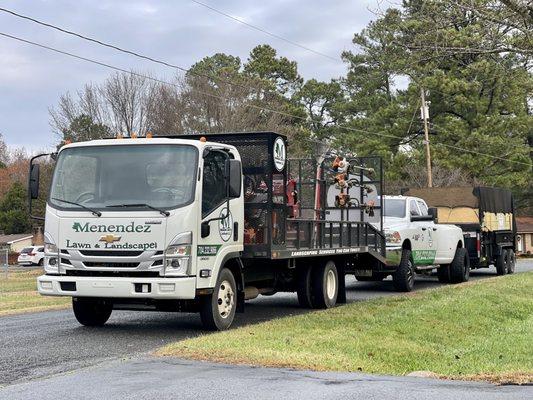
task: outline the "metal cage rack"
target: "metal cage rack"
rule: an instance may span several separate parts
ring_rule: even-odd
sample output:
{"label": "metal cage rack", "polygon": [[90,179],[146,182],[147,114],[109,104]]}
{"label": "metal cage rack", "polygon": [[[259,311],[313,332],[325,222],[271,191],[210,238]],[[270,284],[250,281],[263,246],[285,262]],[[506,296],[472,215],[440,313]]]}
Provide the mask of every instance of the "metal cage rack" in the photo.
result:
{"label": "metal cage rack", "polygon": [[[333,158],[327,158],[319,165],[316,159],[288,159],[281,171],[274,166],[274,146],[277,138],[281,138],[287,144],[285,136],[272,132],[255,132],[251,133],[236,133],[181,135],[180,138],[195,139],[204,137],[209,141],[219,142],[235,146],[241,155],[243,171],[245,210],[244,258],[289,258],[330,252],[341,253],[352,253],[371,252],[384,256],[385,246],[382,230],[382,210],[383,170],[381,157],[361,157],[348,160],[354,168],[350,174],[359,184],[346,190],[356,203],[350,207],[340,209],[333,204],[331,196],[336,190],[333,183],[334,173],[330,168]],[[372,201],[373,218],[369,214],[369,197]],[[372,187],[372,194],[367,193],[363,186]]]}

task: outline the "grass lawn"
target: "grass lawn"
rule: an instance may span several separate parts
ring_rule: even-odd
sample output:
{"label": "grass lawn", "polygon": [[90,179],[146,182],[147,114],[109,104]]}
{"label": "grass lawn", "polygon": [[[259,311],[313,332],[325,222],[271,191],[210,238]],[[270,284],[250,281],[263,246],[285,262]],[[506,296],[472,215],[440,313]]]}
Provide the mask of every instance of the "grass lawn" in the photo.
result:
{"label": "grass lawn", "polygon": [[39,311],[63,308],[70,304],[70,298],[58,297],[42,296],[38,294],[36,278],[43,273],[40,269],[37,270],[33,269],[26,271],[21,271],[9,272],[7,280],[3,271],[0,271],[0,316],[26,312]]}
{"label": "grass lawn", "polygon": [[391,297],[354,303],[328,310],[277,319],[224,332],[209,334],[168,345],[159,350],[156,354],[220,362],[317,370],[356,371],[371,373],[402,375],[415,371],[431,371],[443,378],[489,380],[495,382],[511,382],[520,383],[533,382],[533,273],[521,273]]}

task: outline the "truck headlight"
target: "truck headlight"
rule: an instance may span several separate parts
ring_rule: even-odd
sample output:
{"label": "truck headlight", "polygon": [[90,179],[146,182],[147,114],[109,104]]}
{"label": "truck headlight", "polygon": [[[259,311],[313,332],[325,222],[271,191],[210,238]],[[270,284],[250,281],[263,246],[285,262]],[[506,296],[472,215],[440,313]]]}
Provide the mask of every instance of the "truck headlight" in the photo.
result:
{"label": "truck headlight", "polygon": [[188,276],[190,273],[190,263],[191,245],[171,245],[165,250],[164,256],[165,276]]}
{"label": "truck headlight", "polygon": [[385,235],[385,239],[387,244],[391,243],[392,244],[402,243],[401,242],[401,237],[399,232],[395,231],[391,232],[386,232]]}
{"label": "truck headlight", "polygon": [[[48,241],[44,245],[44,267],[45,273],[59,273],[59,253],[58,249],[56,245]],[[47,239],[49,238],[44,237]]]}

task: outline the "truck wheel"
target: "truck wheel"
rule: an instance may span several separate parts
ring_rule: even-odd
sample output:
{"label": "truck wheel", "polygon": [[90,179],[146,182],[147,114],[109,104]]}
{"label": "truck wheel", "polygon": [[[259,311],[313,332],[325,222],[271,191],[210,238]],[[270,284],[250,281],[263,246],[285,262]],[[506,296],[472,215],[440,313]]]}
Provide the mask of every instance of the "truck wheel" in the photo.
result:
{"label": "truck wheel", "polygon": [[450,281],[453,283],[460,283],[468,281],[470,275],[470,271],[469,258],[468,253],[466,249],[461,247],[456,249],[455,255],[453,261],[449,266],[450,272]]}
{"label": "truck wheel", "polygon": [[437,272],[438,280],[441,283],[450,283],[450,265],[448,264],[442,264],[437,268]]}
{"label": "truck wheel", "polygon": [[43,266],[43,262],[44,260],[45,259],[41,258],[38,263],[38,266]]}
{"label": "truck wheel", "polygon": [[220,273],[213,293],[202,298],[200,313],[202,322],[205,328],[209,330],[224,330],[229,328],[233,321],[236,312],[237,292],[235,278],[229,269],[223,268]]}
{"label": "truck wheel", "polygon": [[507,272],[508,274],[512,274],[515,272],[516,258],[514,251],[511,249],[508,250],[507,259]]}
{"label": "truck wheel", "polygon": [[101,299],[85,298],[73,298],[72,301],[73,311],[76,318],[79,323],[85,326],[103,326],[109,318],[112,312],[112,304]]}
{"label": "truck wheel", "polygon": [[324,309],[333,307],[336,303],[338,294],[339,283],[337,270],[334,261],[330,260],[325,263],[315,266],[312,272],[312,302],[313,308]]}
{"label": "truck wheel", "polygon": [[302,268],[298,271],[297,280],[297,293],[299,305],[304,308],[313,308],[312,297],[311,279],[312,277],[312,266],[308,266],[310,267]]}
{"label": "truck wheel", "polygon": [[497,275],[505,275],[507,271],[507,249],[502,249],[501,253],[500,254],[497,258],[495,264]]}
{"label": "truck wheel", "polygon": [[414,286],[414,279],[415,275],[414,266],[411,254],[411,250],[404,249],[402,253],[400,264],[397,269],[393,276],[393,284],[396,290],[403,292],[408,292],[412,290]]}

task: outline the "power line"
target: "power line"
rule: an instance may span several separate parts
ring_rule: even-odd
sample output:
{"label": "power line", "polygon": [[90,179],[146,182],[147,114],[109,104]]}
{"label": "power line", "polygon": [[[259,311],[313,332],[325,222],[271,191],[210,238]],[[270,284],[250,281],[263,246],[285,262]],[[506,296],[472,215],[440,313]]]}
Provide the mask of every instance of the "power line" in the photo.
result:
{"label": "power line", "polygon": [[0,7],[0,11],[10,14],[14,16],[58,31],[105,47],[155,63],[179,70],[185,73],[189,73],[196,76],[209,79],[220,82],[229,84],[233,86],[244,88],[248,90],[251,89],[250,87],[240,84],[218,77],[211,75],[198,72],[166,61],[142,54],[135,51],[129,50],[113,44],[106,42],[57,26],[32,17],[27,16],[5,8]]}
{"label": "power line", "polygon": [[[101,66],[117,71],[157,82],[164,85],[180,88],[179,85],[136,72],[127,70],[119,67],[65,51],[12,35],[6,33],[0,32],[0,36],[6,37],[14,40],[28,44],[73,58]],[[244,106],[260,110],[303,121],[308,123],[308,118],[273,109],[252,104],[244,104]],[[356,128],[339,123],[338,127],[355,132],[362,133],[401,140],[402,137],[381,132],[375,132]],[[523,162],[510,160],[500,157],[469,150],[460,148],[456,146],[440,143],[436,143],[440,145],[492,158],[498,159],[512,163],[527,165],[531,164]],[[198,93],[221,100],[230,101],[228,98],[194,89]]]}
{"label": "power line", "polygon": [[[58,31],[114,50],[165,66],[176,69],[189,74],[227,84],[249,90],[254,90],[254,88],[222,78],[212,75],[195,71],[190,68],[186,68],[166,61],[142,54],[138,52],[120,47],[120,46],[91,37],[32,17],[15,12],[15,11],[0,7],[0,11],[11,15]],[[239,22],[261,30],[261,28],[252,25],[239,20],[218,10],[213,7],[195,0],[190,0],[196,3],[211,9]],[[340,58],[334,58],[323,54],[313,49],[304,46],[300,46],[306,50],[335,60],[344,64]],[[453,100],[452,96],[437,89],[430,89],[434,92],[439,93],[448,98]],[[412,66],[419,63],[420,60],[415,60],[405,66]],[[421,87],[420,83],[414,76],[409,75],[412,80]],[[283,38],[278,35],[274,35],[282,40],[292,43],[289,39]],[[487,83],[489,79],[484,80],[479,80],[480,83]],[[270,34],[267,30],[265,33]]]}
{"label": "power line", "polygon": [[252,24],[244,21],[229,14],[212,6],[202,2],[195,0],[190,0],[193,2],[210,10],[228,18],[241,24],[275,38],[315,54],[337,62],[341,60],[337,57],[333,57],[327,54],[323,53],[291,40],[278,35],[258,26]]}

